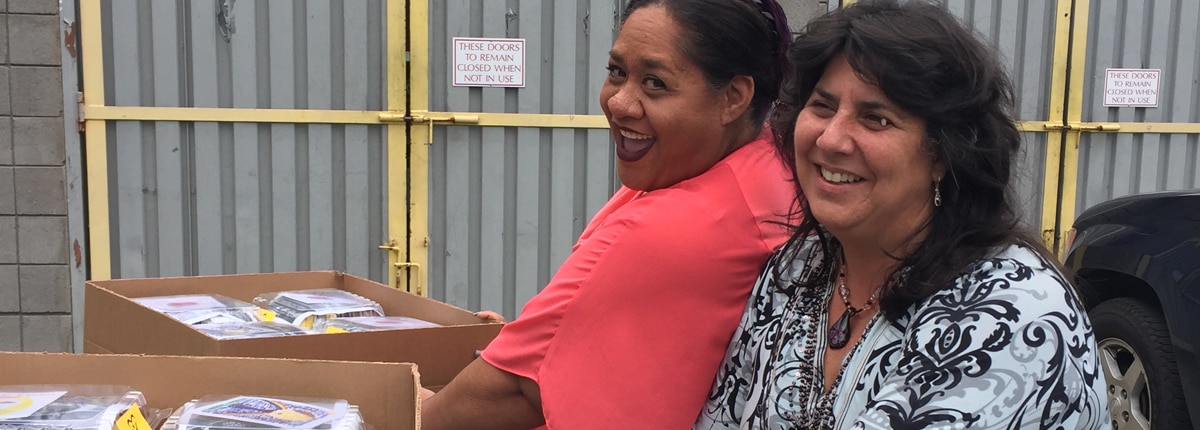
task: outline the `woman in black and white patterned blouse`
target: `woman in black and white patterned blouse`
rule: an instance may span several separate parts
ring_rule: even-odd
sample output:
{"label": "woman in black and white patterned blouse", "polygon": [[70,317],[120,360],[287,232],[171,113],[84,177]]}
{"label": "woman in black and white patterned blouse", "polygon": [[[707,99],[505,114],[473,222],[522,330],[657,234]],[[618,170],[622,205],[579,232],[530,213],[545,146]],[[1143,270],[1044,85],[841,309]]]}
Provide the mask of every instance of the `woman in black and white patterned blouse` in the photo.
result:
{"label": "woman in black and white patterned blouse", "polygon": [[940,7],[926,3],[864,0],[811,22],[796,40],[788,57],[796,69],[772,121],[795,168],[804,219],[792,240],[773,256],[761,275],[695,429],[1107,429],[1110,425],[1095,339],[1083,307],[1053,257],[1035,237],[1019,231],[1017,209],[1009,186],[1021,139],[1014,123],[1012,86],[996,53]]}

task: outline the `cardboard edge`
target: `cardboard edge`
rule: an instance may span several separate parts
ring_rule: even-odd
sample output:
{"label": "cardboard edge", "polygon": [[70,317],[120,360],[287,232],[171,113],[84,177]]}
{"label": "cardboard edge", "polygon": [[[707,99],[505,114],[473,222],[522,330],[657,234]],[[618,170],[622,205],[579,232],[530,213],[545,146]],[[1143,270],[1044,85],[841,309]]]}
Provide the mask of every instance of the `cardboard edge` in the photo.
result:
{"label": "cardboard edge", "polygon": [[[13,366],[17,372],[8,374],[0,371],[0,384],[86,383],[93,384],[119,384],[147,392],[148,397],[155,391],[160,392],[151,403],[179,404],[201,393],[180,393],[178,375],[194,372],[199,369],[228,371],[228,375],[203,379],[195,386],[196,390],[210,390],[206,394],[217,394],[217,387],[230,380],[235,381],[233,390],[246,389],[238,387],[277,377],[305,374],[304,370],[315,370],[326,379],[314,380],[292,378],[280,385],[288,387],[289,394],[279,393],[280,386],[265,384],[252,389],[254,395],[289,395],[327,397],[329,394],[307,394],[305,386],[328,387],[324,382],[343,383],[334,375],[354,377],[347,381],[371,381],[378,385],[371,389],[373,411],[366,416],[375,418],[368,422],[376,429],[406,429],[419,427],[420,378],[417,367],[414,363],[357,362],[276,358],[214,357],[117,354],[87,354],[32,352],[0,352],[0,363]],[[396,382],[407,381],[413,383],[410,390],[401,389]],[[346,399],[366,395],[360,392]],[[387,374],[386,380],[378,378]]]}
{"label": "cardboard edge", "polygon": [[414,405],[414,419],[413,428],[417,430],[421,430],[421,420],[423,404],[421,393],[421,379],[418,366],[414,365],[412,366],[414,397],[415,400]]}

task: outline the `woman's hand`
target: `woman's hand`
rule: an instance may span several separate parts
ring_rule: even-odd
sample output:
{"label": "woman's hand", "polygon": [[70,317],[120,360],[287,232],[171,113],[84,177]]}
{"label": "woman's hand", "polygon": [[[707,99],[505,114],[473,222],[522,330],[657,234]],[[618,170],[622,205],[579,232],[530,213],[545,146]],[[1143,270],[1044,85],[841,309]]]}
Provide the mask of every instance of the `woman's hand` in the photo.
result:
{"label": "woman's hand", "polygon": [[488,310],[484,310],[475,313],[476,316],[483,320],[487,322],[491,322],[506,323],[507,321],[503,316],[496,312]]}

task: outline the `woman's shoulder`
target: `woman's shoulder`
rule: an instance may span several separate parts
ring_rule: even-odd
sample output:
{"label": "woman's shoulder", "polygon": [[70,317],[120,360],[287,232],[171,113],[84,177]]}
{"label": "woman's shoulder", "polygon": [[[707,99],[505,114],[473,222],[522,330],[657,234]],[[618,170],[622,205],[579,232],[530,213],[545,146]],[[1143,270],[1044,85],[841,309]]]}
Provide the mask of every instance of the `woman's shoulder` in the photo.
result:
{"label": "woman's shoulder", "polygon": [[783,213],[790,209],[796,191],[791,180],[792,175],[773,144],[761,137],[742,146],[700,175],[681,182],[674,188],[683,191],[699,192],[699,197],[725,205],[729,204],[732,199],[740,200],[753,211],[766,210]]}
{"label": "woman's shoulder", "polygon": [[978,261],[959,277],[958,285],[969,291],[989,290],[997,288],[1004,290],[1016,290],[1032,293],[1037,295],[1053,293],[1068,293],[1073,296],[1073,286],[1056,264],[1028,245],[1014,243],[995,248],[990,256]]}
{"label": "woman's shoulder", "polygon": [[1056,265],[1030,247],[1022,244],[1011,244],[995,248],[991,255],[977,261],[954,278],[946,286],[915,306],[914,314],[929,314],[931,310],[950,308],[958,310],[953,314],[961,318],[978,320],[982,314],[996,320],[1014,322],[1053,315],[1068,315],[1070,319],[1077,319],[1082,312],[1082,306],[1072,285]]}

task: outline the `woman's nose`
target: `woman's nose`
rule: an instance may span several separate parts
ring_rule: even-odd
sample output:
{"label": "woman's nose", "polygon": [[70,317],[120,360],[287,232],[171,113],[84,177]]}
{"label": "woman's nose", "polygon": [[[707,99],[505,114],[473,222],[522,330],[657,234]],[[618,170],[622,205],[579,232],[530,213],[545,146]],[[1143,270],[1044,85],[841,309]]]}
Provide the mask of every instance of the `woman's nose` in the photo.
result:
{"label": "woman's nose", "polygon": [[618,88],[616,93],[607,100],[609,109],[615,117],[632,118],[640,118],[644,112],[640,99],[634,90],[629,88],[629,86],[623,86]]}
{"label": "woman's nose", "polygon": [[851,128],[854,124],[852,116],[842,112],[839,112],[825,122],[824,127],[816,141],[816,145],[822,149],[827,151],[841,153],[847,153],[851,152],[853,147],[852,140]]}

